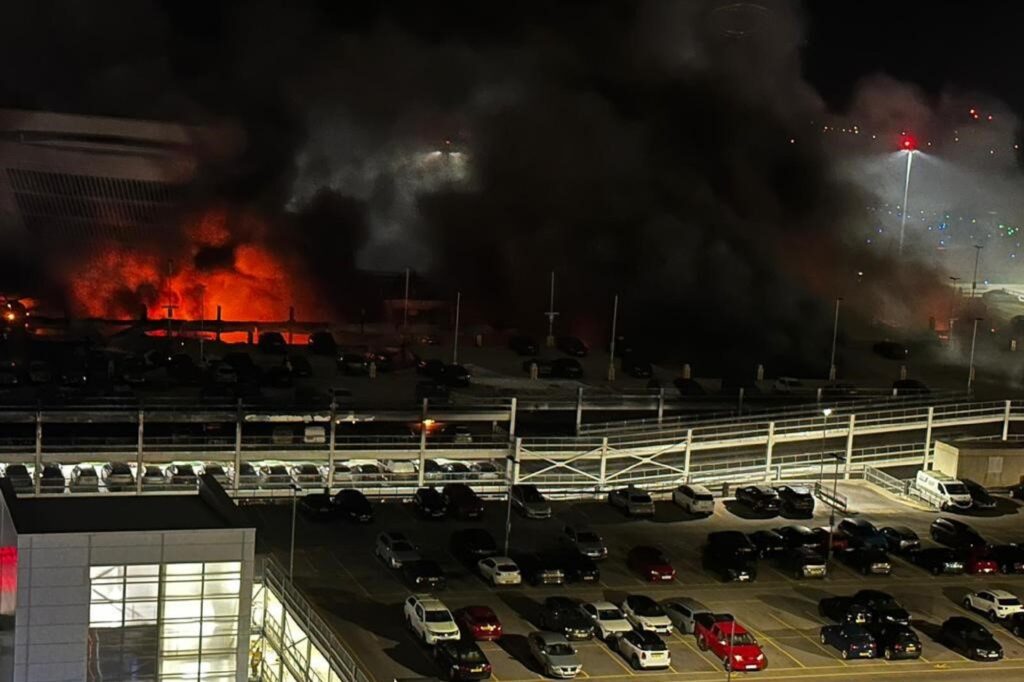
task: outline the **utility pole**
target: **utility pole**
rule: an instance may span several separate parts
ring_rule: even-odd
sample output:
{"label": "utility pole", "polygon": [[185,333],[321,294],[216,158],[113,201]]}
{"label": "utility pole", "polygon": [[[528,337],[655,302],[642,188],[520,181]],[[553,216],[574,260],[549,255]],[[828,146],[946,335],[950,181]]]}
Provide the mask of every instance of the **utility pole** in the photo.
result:
{"label": "utility pole", "polygon": [[976,293],[978,272],[980,253],[983,245],[973,245],[976,250],[976,255],[973,274],[972,280],[971,297],[973,299]]}
{"label": "utility pole", "polygon": [[838,327],[840,302],[844,299],[837,297],[835,301],[834,323],[830,358],[829,369],[829,382],[835,382],[837,375],[837,371],[835,361]]}
{"label": "utility pole", "polygon": [[953,339],[953,331],[955,319],[955,307],[958,290],[957,283],[961,278],[954,276],[950,276],[951,284],[951,300],[950,307],[949,330],[949,337],[950,345],[952,345]]}
{"label": "utility pole", "polygon": [[607,376],[609,382],[614,382],[616,377],[615,366],[615,348],[617,329],[617,317],[619,297],[616,293],[613,302],[613,313],[611,331],[610,352]]}
{"label": "utility pole", "polygon": [[555,282],[555,272],[551,270],[550,277],[550,287],[549,310],[544,314],[548,319],[548,333],[546,339],[546,346],[550,348],[555,346],[555,341],[553,331],[553,324],[555,319],[559,313],[554,310]]}
{"label": "utility pole", "polygon": [[403,316],[402,331],[404,337],[407,331],[407,330],[410,284],[410,270],[407,266],[405,269],[404,296]]}
{"label": "utility pole", "polygon": [[905,228],[908,212],[908,204],[909,187],[911,175],[911,170],[915,149],[907,148],[907,159],[904,194],[903,199],[901,224],[900,231],[898,249],[898,256],[902,258],[902,253],[903,249]]}
{"label": "utility pole", "polygon": [[461,292],[457,292],[456,308],[455,312],[454,331],[453,347],[452,364],[458,364],[458,349],[459,331],[460,319],[461,297]]}
{"label": "utility pole", "polygon": [[967,384],[967,392],[970,396],[975,376],[975,369],[974,364],[976,339],[978,327],[978,324],[981,318],[975,317],[973,321],[973,328],[969,364],[969,372]]}

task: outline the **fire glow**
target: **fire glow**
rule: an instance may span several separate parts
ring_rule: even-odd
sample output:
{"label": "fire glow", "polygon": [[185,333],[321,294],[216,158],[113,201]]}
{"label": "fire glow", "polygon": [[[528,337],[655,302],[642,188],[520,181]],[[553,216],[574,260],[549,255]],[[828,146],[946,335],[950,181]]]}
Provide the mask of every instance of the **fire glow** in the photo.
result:
{"label": "fire glow", "polygon": [[185,244],[170,258],[158,248],[147,248],[115,242],[105,244],[71,274],[71,298],[75,315],[135,320],[144,313],[149,319],[165,319],[170,309],[173,319],[199,320],[215,318],[217,305],[221,307],[223,319],[261,321],[288,319],[289,306],[296,306],[297,316],[314,314],[306,302],[310,298],[297,284],[285,260],[255,239],[237,241],[228,221],[246,222],[244,233],[251,237],[259,234],[258,219],[250,215],[237,216],[224,209],[208,211],[184,226]]}

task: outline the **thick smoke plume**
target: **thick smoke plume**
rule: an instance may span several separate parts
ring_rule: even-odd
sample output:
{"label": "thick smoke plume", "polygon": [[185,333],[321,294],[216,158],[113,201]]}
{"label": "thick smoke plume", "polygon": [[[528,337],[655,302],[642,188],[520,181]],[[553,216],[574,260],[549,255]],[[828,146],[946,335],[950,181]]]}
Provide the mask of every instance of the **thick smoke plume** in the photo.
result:
{"label": "thick smoke plume", "polygon": [[[197,200],[257,214],[264,229],[233,233],[219,251],[182,247],[194,270],[217,269],[247,244],[273,253],[297,297],[308,293],[318,308],[345,318],[371,294],[360,289],[354,270],[414,268],[430,277],[443,296],[459,290],[475,318],[540,331],[550,270],[557,273],[559,327],[599,345],[606,339],[612,295],[622,296],[622,328],[675,357],[721,357],[736,362],[821,357],[811,368],[820,372],[830,338],[832,300],[841,295],[866,319],[885,317],[923,324],[931,312],[896,290],[926,301],[939,280],[931,258],[895,268],[891,248],[872,248],[862,236],[872,223],[869,208],[889,199],[890,172],[847,173],[866,150],[841,150],[820,132],[821,121],[836,120],[801,74],[802,21],[796,3],[668,0],[536,3],[514,0],[503,3],[382,3],[371,8],[247,3],[242,10],[204,13],[146,3],[105,3],[107,15],[46,13],[78,29],[68,36],[68,71],[7,75],[5,99],[21,106],[59,108],[70,96],[81,109],[195,121],[229,120],[245,131],[248,147],[239,160],[210,170]],[[943,108],[908,90],[897,98],[867,84],[841,120],[870,119],[888,134],[906,122],[941,120]],[[32,25],[35,9],[19,9],[27,15],[6,25],[17,50],[37,50],[18,31]],[[40,94],[30,83],[50,77],[56,91]],[[93,61],[80,61],[81,42],[91,43]]]}

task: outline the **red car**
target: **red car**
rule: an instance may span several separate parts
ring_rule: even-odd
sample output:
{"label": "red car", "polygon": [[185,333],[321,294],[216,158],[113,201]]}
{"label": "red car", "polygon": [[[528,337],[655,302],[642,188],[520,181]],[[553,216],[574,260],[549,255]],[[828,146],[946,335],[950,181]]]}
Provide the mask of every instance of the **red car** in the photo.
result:
{"label": "red car", "polygon": [[455,615],[456,622],[462,631],[477,641],[494,641],[499,639],[503,633],[502,625],[493,610],[486,606],[469,606],[457,611]]}
{"label": "red car", "polygon": [[999,572],[999,564],[991,555],[991,553],[987,547],[980,547],[972,549],[966,551],[963,558],[965,572],[972,574],[993,574]]}
{"label": "red car", "polygon": [[[849,547],[849,538],[844,532],[834,529],[832,535],[832,553],[841,552]],[[825,552],[828,544],[829,528],[825,526],[813,529],[814,534],[819,540],[821,552]]]}
{"label": "red car", "polygon": [[737,671],[761,671],[767,666],[767,659],[755,638],[729,614],[716,614],[705,612],[694,615],[694,634],[699,650],[710,651],[729,669]]}
{"label": "red car", "polygon": [[630,550],[627,556],[627,566],[641,577],[651,582],[668,582],[674,580],[676,572],[666,557],[659,549],[649,546],[638,546]]}

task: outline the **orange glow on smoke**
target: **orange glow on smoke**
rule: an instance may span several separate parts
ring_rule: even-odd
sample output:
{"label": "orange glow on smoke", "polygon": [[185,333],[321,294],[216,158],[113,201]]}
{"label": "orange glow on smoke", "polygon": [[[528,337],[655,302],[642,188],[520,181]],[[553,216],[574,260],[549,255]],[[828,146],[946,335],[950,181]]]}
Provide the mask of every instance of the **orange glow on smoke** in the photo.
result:
{"label": "orange glow on smoke", "polygon": [[[174,306],[173,319],[215,319],[217,306],[221,306],[223,319],[260,321],[287,320],[290,306],[295,305],[298,320],[317,313],[304,303],[310,300],[307,292],[301,289],[285,261],[257,241],[238,243],[232,248],[232,224],[241,223],[245,235],[250,239],[259,234],[262,224],[252,215],[234,215],[224,209],[208,210],[185,227],[186,244],[171,257],[163,248],[142,249],[121,243],[108,243],[71,273],[71,290],[76,314],[85,316],[136,319],[144,309],[149,319],[166,319],[168,306]],[[196,267],[196,257],[209,249],[221,249],[223,261],[204,268]]]}

